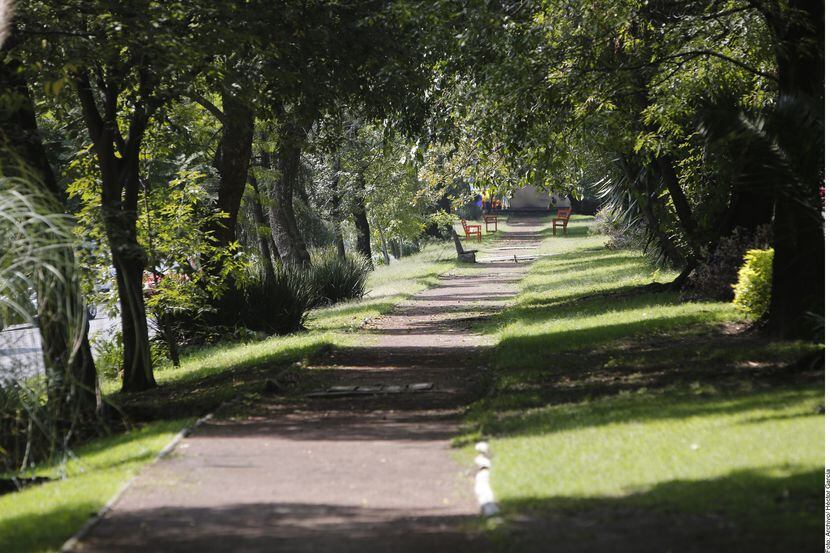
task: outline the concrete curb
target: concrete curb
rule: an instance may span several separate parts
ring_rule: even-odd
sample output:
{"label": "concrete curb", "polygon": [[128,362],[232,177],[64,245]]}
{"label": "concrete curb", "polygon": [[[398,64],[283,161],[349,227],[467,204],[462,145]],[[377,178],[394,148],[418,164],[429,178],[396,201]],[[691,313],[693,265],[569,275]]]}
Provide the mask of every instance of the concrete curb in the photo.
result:
{"label": "concrete curb", "polygon": [[155,457],[152,461],[140,469],[138,473],[125,482],[108,502],[94,515],[74,534],[65,542],[60,549],[60,553],[71,553],[81,540],[86,537],[89,533],[112,509],[118,501],[130,487],[141,472],[170,454],[181,441],[188,436],[197,428],[204,423],[213,418],[213,413],[210,413],[198,419],[191,425],[184,428],[175,435],[171,440]]}
{"label": "concrete curb", "polygon": [[481,517],[490,518],[498,514],[500,510],[489,482],[491,464],[489,447],[487,442],[478,442],[475,447],[478,454],[474,460],[478,468],[475,478],[475,492],[479,505]]}

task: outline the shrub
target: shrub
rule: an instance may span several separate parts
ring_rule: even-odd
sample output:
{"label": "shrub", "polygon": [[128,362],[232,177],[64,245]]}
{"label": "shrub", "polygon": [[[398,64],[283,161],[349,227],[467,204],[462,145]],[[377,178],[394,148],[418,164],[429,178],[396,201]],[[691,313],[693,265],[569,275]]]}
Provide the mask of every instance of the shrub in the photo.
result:
{"label": "shrub", "polygon": [[605,206],[596,213],[595,223],[591,228],[592,233],[604,235],[608,237],[608,241],[604,244],[606,248],[612,250],[635,248],[639,247],[642,242],[642,232],[638,225],[631,225],[626,223],[613,208],[609,206]]}
{"label": "shrub", "polygon": [[764,249],[768,247],[770,242],[770,229],[769,225],[764,225],[752,232],[740,228],[736,229],[728,236],[721,238],[716,247],[710,250],[706,258],[695,270],[691,275],[683,293],[685,299],[707,299],[723,301],[731,301],[734,296],[734,287],[737,280],[738,270],[744,263],[744,258],[746,251],[754,249]]}
{"label": "shrub", "polygon": [[90,336],[91,346],[95,360],[97,373],[109,379],[114,379],[118,378],[121,368],[123,356],[123,346],[121,336],[121,332],[117,331],[113,335],[109,336],[103,333],[96,333]]}
{"label": "shrub", "polygon": [[270,334],[285,334],[301,330],[307,315],[314,302],[314,289],[307,269],[279,267],[275,272],[276,278],[273,284],[262,276],[257,276],[238,286],[234,293],[228,295],[230,301],[234,304],[231,310],[226,312],[235,315],[233,323],[240,324],[251,330],[266,332]]}
{"label": "shrub", "polygon": [[315,295],[310,276],[310,271],[306,269],[278,267],[275,272],[275,282],[271,283],[265,277],[263,272],[253,271],[231,285],[220,297],[212,299],[206,307],[192,310],[177,310],[166,315],[166,321],[182,349],[227,341],[248,340],[263,332],[268,335],[291,333],[302,329],[308,313],[314,305]]}
{"label": "shrub", "polygon": [[772,269],[774,253],[773,249],[760,250],[754,249],[747,252],[745,256],[745,262],[738,272],[738,282],[734,285],[735,295],[734,302],[740,310],[746,313],[753,319],[759,319],[767,311],[771,297]]}
{"label": "shrub", "polygon": [[326,249],[314,255],[309,273],[315,297],[315,305],[333,304],[343,300],[361,298],[365,294],[366,284],[369,272],[369,265],[362,256],[349,253],[345,258],[339,257],[334,249]]}
{"label": "shrub", "polygon": [[[122,334],[120,330],[111,333],[98,332],[90,336],[91,347],[95,361],[97,373],[105,378],[113,380],[120,378],[123,360],[123,345]],[[169,355],[165,344],[154,337],[150,339],[151,364],[157,368],[167,362]]]}

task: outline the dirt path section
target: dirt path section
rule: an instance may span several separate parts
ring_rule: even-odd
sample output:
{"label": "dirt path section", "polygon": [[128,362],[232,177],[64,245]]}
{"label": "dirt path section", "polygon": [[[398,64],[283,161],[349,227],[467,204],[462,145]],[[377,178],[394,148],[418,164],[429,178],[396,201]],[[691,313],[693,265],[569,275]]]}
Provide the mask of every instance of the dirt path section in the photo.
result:
{"label": "dirt path section", "polygon": [[[463,407],[476,397],[489,343],[470,329],[475,322],[500,310],[512,300],[529,263],[505,262],[482,263],[444,275],[438,286],[419,293],[387,315],[369,323],[361,334],[366,339],[357,346],[335,349],[314,368],[327,386],[400,386],[428,382],[434,386],[427,391],[369,396],[291,401],[271,399],[243,420],[212,420],[180,444],[173,455],[144,470],[131,487],[75,550],[87,552],[140,551],[338,552],[486,551],[485,537],[476,531],[477,506],[472,490],[472,477],[451,456],[450,440],[457,432]],[[499,257],[532,253],[540,241],[538,220],[513,221],[496,245]]]}

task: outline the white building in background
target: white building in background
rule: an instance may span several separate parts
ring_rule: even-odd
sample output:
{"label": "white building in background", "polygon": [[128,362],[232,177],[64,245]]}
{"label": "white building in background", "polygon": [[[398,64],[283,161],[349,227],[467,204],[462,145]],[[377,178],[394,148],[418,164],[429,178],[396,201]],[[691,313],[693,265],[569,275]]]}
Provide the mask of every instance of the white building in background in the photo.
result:
{"label": "white building in background", "polygon": [[553,194],[535,186],[529,185],[516,190],[509,199],[506,208],[518,210],[545,210],[562,207],[571,207],[570,199],[565,195]]}

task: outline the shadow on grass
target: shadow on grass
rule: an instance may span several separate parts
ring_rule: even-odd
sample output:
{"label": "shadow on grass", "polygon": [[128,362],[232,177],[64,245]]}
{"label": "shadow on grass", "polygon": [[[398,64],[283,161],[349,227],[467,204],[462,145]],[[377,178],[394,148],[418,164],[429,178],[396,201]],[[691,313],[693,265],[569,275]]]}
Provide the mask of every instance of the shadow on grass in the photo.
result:
{"label": "shadow on grass", "polygon": [[[200,368],[168,383],[144,392],[132,394],[116,394],[109,397],[132,422],[187,417],[199,417],[215,409],[224,402],[246,393],[261,391],[264,380],[275,376],[290,368],[293,363],[310,357],[333,346],[331,342],[325,335],[300,345],[277,347],[270,351],[265,343],[236,346],[241,350],[249,346],[254,350],[225,360],[219,359],[212,363],[210,352],[203,352],[198,356],[205,360]],[[254,351],[258,347],[263,347],[261,352]],[[220,352],[221,347],[211,351]],[[168,371],[177,371],[172,368]]]}
{"label": "shadow on grass", "polygon": [[[598,284],[606,282],[618,286],[622,279],[646,278],[649,272],[643,268],[641,263],[631,260],[618,260],[613,265],[613,269],[609,266],[602,274],[602,279],[596,279],[592,282]],[[564,272],[555,269],[547,271],[535,273],[540,276],[555,275],[559,278],[552,279],[549,283],[532,285],[525,288],[525,293],[543,293],[555,288],[565,288],[577,286],[584,284],[586,279],[583,272],[575,271]],[[556,296],[557,301],[560,296]]]}
{"label": "shadow on grass", "polygon": [[554,236],[554,239],[568,239],[588,236],[590,234],[591,224],[575,224],[570,222],[567,229],[567,234],[563,232],[561,227],[558,228],[555,236],[550,226],[545,230],[549,235]]}
{"label": "shadow on grass", "polygon": [[[661,316],[635,321],[601,325],[582,329],[562,330],[524,336],[508,336],[501,341],[500,346],[511,357],[516,349],[532,356],[522,359],[522,363],[527,363],[528,359],[536,359],[543,360],[548,354],[589,345],[601,344],[615,339],[666,330],[677,327],[705,322],[709,319],[706,312],[675,316]],[[627,302],[623,309],[628,310],[666,305],[650,297]],[[600,310],[587,307],[576,313],[572,311],[557,319],[563,321],[573,318],[586,317],[603,314]],[[548,318],[546,313],[535,312],[529,309],[527,316],[521,317],[523,321],[537,319],[544,320]]]}
{"label": "shadow on grass", "polygon": [[502,506],[508,515],[520,512],[526,515],[511,524],[513,532],[500,540],[505,551],[547,551],[554,540],[560,552],[608,551],[623,552],[658,551],[689,552],[708,551],[741,552],[815,551],[820,549],[822,520],[817,514],[822,502],[822,470],[804,467],[782,466],[763,469],[736,470],[722,477],[706,480],[677,480],[660,483],[646,490],[635,491],[624,497],[573,498],[569,497],[520,498],[503,501]]}
{"label": "shadow on grass", "polygon": [[[550,267],[549,272],[555,272],[569,270],[579,270],[589,268],[601,268],[605,266],[613,266],[619,260],[623,259],[629,261],[638,259],[634,252],[617,250],[608,250],[604,248],[589,248],[585,249],[581,249],[577,252],[559,253],[551,258],[547,258],[545,265]],[[640,259],[640,265],[646,266],[646,264]],[[543,274],[545,271],[537,271]]]}
{"label": "shadow on grass", "polygon": [[[683,419],[691,417],[737,415],[750,411],[763,409],[783,413],[779,416],[774,415],[747,419],[745,423],[782,420],[798,417],[816,416],[816,407],[823,400],[819,388],[796,387],[783,390],[718,395],[712,390],[695,394],[675,389],[666,389],[607,397],[593,396],[591,403],[568,403],[549,408],[521,411],[546,404],[539,394],[528,393],[525,389],[505,393],[488,407],[502,412],[498,418],[486,417],[482,427],[484,434],[498,436],[532,436],[549,435],[584,428],[597,428],[621,423],[642,422],[669,419]],[[800,412],[794,415],[789,411],[803,405]]]}
{"label": "shadow on grass", "polygon": [[[602,345],[614,340],[662,332],[673,329],[683,329],[693,325],[713,324],[728,318],[729,309],[708,308],[702,305],[693,309],[685,309],[674,292],[638,295],[616,299],[611,306],[604,297],[574,299],[572,304],[556,305],[544,304],[516,306],[496,323],[519,321],[526,325],[541,324],[552,326],[522,334],[510,334],[502,338],[495,354],[497,365],[507,367],[541,367],[557,363],[552,354],[583,347]],[[602,315],[612,320],[616,316],[634,319],[622,322],[603,322]],[[566,328],[572,321],[577,321],[583,328]],[[556,323],[563,325],[557,329]],[[676,307],[677,313],[671,312]]]}

